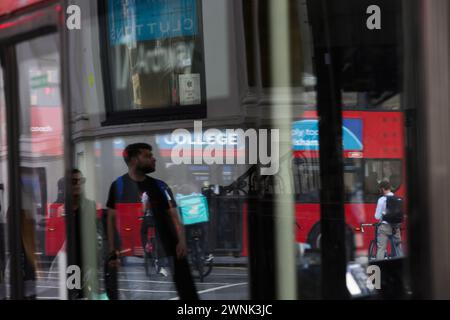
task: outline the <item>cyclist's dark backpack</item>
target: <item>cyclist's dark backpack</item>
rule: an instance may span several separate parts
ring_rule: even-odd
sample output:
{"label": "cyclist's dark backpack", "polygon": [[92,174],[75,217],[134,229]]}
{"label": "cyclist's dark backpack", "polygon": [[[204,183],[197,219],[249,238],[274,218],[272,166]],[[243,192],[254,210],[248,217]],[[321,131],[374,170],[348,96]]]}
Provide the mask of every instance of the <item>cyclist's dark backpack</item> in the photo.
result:
{"label": "cyclist's dark backpack", "polygon": [[403,202],[402,198],[398,197],[394,195],[395,196],[386,196],[386,212],[384,216],[383,214],[383,221],[385,221],[391,224],[398,224],[403,222]]}

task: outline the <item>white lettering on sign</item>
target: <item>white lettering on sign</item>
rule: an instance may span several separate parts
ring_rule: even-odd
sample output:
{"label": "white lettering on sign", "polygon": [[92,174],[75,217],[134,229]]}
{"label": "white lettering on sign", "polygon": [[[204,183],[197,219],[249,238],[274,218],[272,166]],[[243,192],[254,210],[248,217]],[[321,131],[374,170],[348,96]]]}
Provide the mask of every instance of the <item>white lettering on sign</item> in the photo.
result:
{"label": "white lettering on sign", "polygon": [[220,132],[220,133],[208,131],[204,132],[204,137],[205,141],[195,141],[189,131],[180,131],[181,132],[176,132],[171,135],[166,135],[163,140],[168,144],[176,144],[199,145],[208,145],[212,144],[225,145],[237,145],[239,136],[236,134],[232,134],[228,135],[224,133]]}
{"label": "white lettering on sign", "polygon": [[168,21],[155,22],[143,24],[127,25],[122,28],[112,31],[112,37],[118,39],[122,38],[129,39],[140,39],[144,35],[150,34],[153,35],[161,34],[166,35],[174,34],[178,33],[182,31],[194,31],[194,23],[193,19],[189,18],[184,18],[174,22]]}
{"label": "white lettering on sign", "polygon": [[[265,129],[254,130],[256,129],[227,129],[225,134],[219,129],[211,128],[203,132],[202,121],[194,121],[194,139],[187,129],[178,129],[173,131],[170,138],[166,138],[166,142],[170,144],[177,143],[171,150],[171,159],[174,164],[205,164],[210,165],[214,164],[257,164],[259,162],[262,166],[260,170],[261,175],[273,175],[278,173],[279,167],[279,129],[273,129],[269,130]],[[227,152],[238,151],[238,146],[242,143],[249,157],[247,162],[245,157],[226,157]],[[206,148],[195,148],[195,145],[206,145]],[[199,149],[202,152],[192,152]],[[246,141],[248,141],[248,148],[246,148]],[[270,143],[270,154],[268,147]]]}
{"label": "white lettering on sign", "polygon": [[53,128],[49,126],[44,126],[46,127],[31,127],[30,130],[32,132],[53,132]]}

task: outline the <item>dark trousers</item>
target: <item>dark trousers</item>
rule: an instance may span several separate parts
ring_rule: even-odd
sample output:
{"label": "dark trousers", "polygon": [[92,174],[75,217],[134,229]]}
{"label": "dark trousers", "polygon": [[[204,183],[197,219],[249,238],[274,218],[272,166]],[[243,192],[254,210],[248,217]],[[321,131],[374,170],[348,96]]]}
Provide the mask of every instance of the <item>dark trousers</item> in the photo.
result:
{"label": "dark trousers", "polygon": [[104,265],[104,272],[105,290],[109,299],[112,300],[119,300],[118,283],[118,272],[117,268],[110,267],[108,264],[108,260],[106,259],[105,258]]}

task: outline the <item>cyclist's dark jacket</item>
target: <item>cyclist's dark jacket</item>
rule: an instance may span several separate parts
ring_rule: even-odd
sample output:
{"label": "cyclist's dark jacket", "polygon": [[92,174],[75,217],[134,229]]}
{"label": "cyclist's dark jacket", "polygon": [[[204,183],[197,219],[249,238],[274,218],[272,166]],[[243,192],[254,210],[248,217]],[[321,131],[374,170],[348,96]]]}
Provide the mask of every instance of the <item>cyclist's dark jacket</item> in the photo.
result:
{"label": "cyclist's dark jacket", "polygon": [[176,230],[173,222],[168,212],[169,206],[176,207],[176,203],[174,199],[173,194],[169,187],[163,181],[147,176],[145,180],[141,182],[132,180],[127,173],[114,181],[111,185],[107,203],[107,208],[116,209],[116,204],[125,203],[141,203],[142,193],[147,192],[152,209],[155,221],[155,225],[165,251],[168,256],[175,256],[176,252],[177,236]]}

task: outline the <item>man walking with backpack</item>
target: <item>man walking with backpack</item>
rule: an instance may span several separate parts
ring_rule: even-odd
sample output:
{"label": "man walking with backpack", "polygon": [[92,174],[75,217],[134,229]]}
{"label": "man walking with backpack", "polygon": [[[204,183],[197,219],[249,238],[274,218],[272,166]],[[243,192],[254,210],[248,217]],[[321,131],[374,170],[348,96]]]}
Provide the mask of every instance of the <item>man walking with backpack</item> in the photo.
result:
{"label": "man walking with backpack", "polygon": [[184,228],[181,223],[174,197],[169,187],[162,181],[146,175],[154,172],[156,160],[153,155],[151,146],[144,143],[135,143],[127,146],[122,154],[129,171],[114,181],[110,188],[107,205],[108,209],[108,235],[110,250],[109,265],[111,269],[119,266],[118,257],[119,253],[113,240],[114,229],[116,224],[117,213],[130,205],[138,210],[146,209],[144,214],[153,216],[154,223],[162,249],[169,260],[175,284],[180,300],[199,300],[186,256],[187,250]]}
{"label": "man walking with backpack", "polygon": [[387,242],[391,236],[398,256],[402,256],[401,241],[401,235],[400,228],[403,221],[403,203],[402,199],[394,195],[390,183],[387,181],[383,181],[379,184],[379,188],[382,195],[378,200],[375,214],[375,218],[380,221],[377,231],[377,254],[376,256],[377,260],[383,260],[385,257]]}

